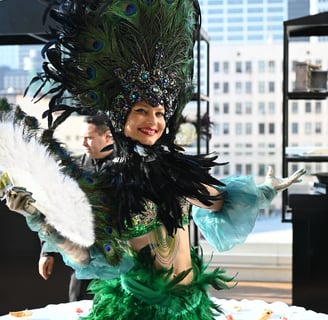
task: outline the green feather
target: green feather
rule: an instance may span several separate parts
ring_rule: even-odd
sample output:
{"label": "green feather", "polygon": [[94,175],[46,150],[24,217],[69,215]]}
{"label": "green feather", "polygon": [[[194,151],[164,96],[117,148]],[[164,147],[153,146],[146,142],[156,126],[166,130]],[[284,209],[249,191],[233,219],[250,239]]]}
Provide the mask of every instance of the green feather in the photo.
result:
{"label": "green feather", "polygon": [[222,313],[220,306],[215,304],[210,298],[207,292],[207,288],[214,283],[220,283],[219,289],[224,289],[228,287],[224,282],[230,277],[226,277],[223,270],[211,272],[207,270],[202,258],[197,256],[196,252],[192,249],[192,263],[194,275],[191,283],[187,285],[180,285],[179,282],[188,274],[188,270],[183,272],[172,278],[172,269],[153,269],[153,259],[150,250],[147,246],[139,252],[136,258],[136,262],[135,267],[121,277],[110,280],[94,280],[89,288],[95,295],[93,307],[90,314],[81,320],[125,319],[165,320],[169,319],[174,320],[214,320],[216,315],[215,312]]}

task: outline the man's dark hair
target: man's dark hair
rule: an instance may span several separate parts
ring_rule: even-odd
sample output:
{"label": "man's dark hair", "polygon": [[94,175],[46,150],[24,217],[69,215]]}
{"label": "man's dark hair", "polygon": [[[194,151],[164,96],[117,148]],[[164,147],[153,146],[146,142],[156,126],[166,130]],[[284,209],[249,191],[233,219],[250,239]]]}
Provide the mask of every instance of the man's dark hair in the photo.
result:
{"label": "man's dark hair", "polygon": [[101,114],[98,115],[91,116],[87,116],[84,121],[85,123],[90,124],[94,124],[96,128],[96,130],[100,135],[104,133],[105,131],[110,130],[108,124],[108,119],[105,115]]}

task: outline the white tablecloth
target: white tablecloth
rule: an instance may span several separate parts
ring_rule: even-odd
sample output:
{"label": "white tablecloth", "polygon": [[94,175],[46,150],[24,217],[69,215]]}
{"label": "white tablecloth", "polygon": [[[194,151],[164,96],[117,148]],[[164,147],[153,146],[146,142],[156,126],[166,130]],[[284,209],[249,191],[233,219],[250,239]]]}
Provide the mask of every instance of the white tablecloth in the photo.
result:
{"label": "white tablecloth", "polygon": [[[213,298],[213,300],[223,308],[225,315],[219,315],[216,320],[264,320],[268,319],[273,320],[328,320],[328,315],[326,314],[318,313],[301,307],[291,306],[279,301],[271,303],[267,303],[262,300],[229,300]],[[82,301],[53,305],[49,305],[43,308],[30,310],[32,311],[32,315],[28,320],[77,320],[80,315],[87,315],[92,305],[92,300],[84,300]],[[17,320],[21,319],[8,315],[4,315],[0,317],[1,320]],[[262,316],[268,313],[267,317]]]}
{"label": "white tablecloth", "polygon": [[[24,320],[77,320],[80,315],[87,315],[91,308],[92,304],[92,300],[82,300],[84,301],[70,302],[72,303],[50,304],[43,308],[36,309],[32,309],[32,315],[28,318],[23,318]],[[0,316],[0,320],[21,320],[22,318],[16,317],[9,315]],[[16,309],[11,311],[17,311]]]}

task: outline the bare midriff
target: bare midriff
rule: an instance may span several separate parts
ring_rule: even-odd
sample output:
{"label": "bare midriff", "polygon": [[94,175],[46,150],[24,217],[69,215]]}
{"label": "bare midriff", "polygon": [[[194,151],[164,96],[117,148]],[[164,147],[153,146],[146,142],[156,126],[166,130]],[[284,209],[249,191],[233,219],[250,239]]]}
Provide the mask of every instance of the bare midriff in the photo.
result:
{"label": "bare midriff", "polygon": [[[143,248],[147,246],[151,247],[151,251],[155,258],[155,266],[158,268],[164,268],[169,269],[173,267],[173,272],[172,277],[186,270],[191,269],[192,265],[191,261],[189,239],[189,232],[188,225],[185,225],[184,228],[178,228],[176,232],[173,236],[170,236],[164,226],[160,226],[144,235],[130,239],[128,242],[132,249],[138,252]],[[191,282],[193,277],[192,269],[187,276],[179,284],[187,284]]]}

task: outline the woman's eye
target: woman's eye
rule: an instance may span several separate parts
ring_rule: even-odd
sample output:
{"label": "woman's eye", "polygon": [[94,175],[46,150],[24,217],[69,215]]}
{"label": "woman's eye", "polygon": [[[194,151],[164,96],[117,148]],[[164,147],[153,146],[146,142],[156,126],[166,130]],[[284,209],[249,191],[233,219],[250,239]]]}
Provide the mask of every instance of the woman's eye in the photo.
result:
{"label": "woman's eye", "polygon": [[146,110],[139,108],[141,109],[135,109],[135,112],[140,113],[146,113]]}
{"label": "woman's eye", "polygon": [[157,116],[160,117],[164,117],[165,113],[164,115],[164,112],[157,112]]}

